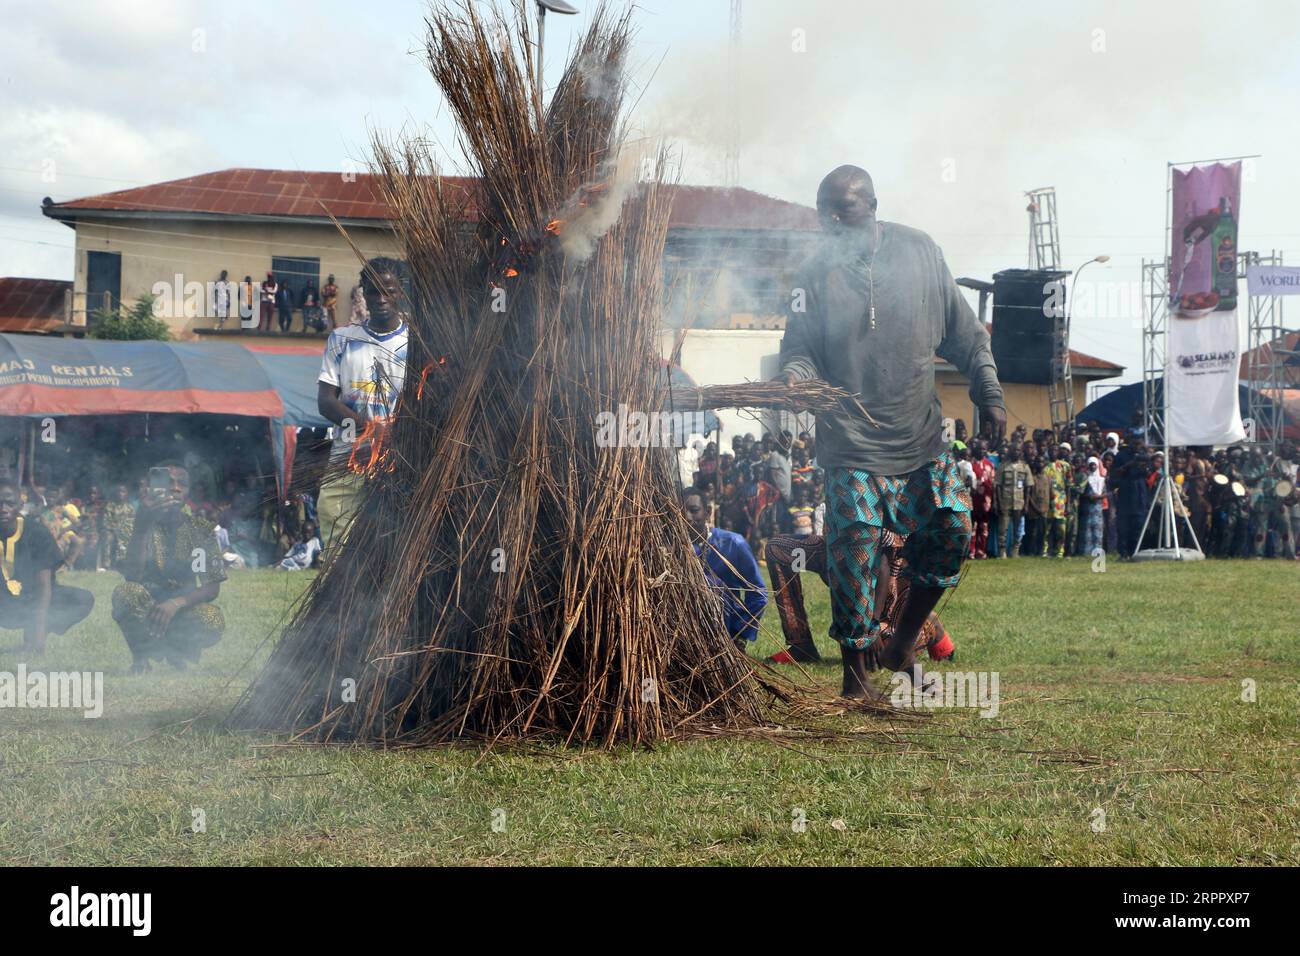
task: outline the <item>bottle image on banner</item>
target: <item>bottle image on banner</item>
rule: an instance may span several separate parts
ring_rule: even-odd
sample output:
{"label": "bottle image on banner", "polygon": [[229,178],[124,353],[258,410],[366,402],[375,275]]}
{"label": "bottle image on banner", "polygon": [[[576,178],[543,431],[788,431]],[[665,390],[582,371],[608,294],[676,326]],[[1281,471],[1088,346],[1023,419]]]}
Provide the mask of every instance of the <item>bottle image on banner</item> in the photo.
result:
{"label": "bottle image on banner", "polygon": [[[1183,250],[1179,279],[1174,294],[1175,315],[1179,318],[1199,318],[1221,307],[1217,279],[1218,244],[1224,237],[1221,233],[1224,220],[1222,204],[1199,215],[1195,214],[1195,205],[1189,201],[1182,232]],[[1235,251],[1235,230],[1230,241]]]}
{"label": "bottle image on banner", "polygon": [[1219,299],[1216,311],[1230,311],[1236,308],[1237,283],[1236,224],[1232,216],[1231,201],[1227,196],[1220,199],[1220,214],[1210,237],[1211,249],[1214,256],[1213,289]]}

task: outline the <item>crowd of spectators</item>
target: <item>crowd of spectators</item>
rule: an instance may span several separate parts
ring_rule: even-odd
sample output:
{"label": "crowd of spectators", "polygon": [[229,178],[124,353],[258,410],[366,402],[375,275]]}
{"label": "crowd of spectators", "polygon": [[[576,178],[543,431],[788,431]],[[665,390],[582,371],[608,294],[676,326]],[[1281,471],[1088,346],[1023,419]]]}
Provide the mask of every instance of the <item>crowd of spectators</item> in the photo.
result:
{"label": "crowd of spectators", "polygon": [[[1161,509],[1147,521],[1166,464],[1161,450],[1149,446],[1144,428],[1138,423],[1122,431],[1104,431],[1096,422],[1063,431],[1018,427],[994,448],[984,437],[969,438],[964,421],[952,422],[952,450],[966,478],[974,511],[971,558],[1059,557],[1105,553],[1127,559],[1140,549],[1158,547]],[[1202,447],[1172,448],[1168,465],[1171,498],[1179,544],[1215,557],[1295,559],[1300,527],[1296,444],[1286,441],[1275,454],[1260,444],[1215,449]],[[766,540],[778,534],[822,535],[825,475],[817,464],[815,436],[785,432],[734,436],[730,452],[720,453],[716,442],[695,439],[679,455],[680,483],[700,491],[711,525],[743,536],[755,554],[762,554]]]}
{"label": "crowd of spectators", "polygon": [[[250,474],[241,482],[228,479],[214,497],[191,497],[185,512],[202,518],[214,527],[226,564],[239,568],[278,566],[289,570],[316,566],[320,542],[310,543],[317,537],[314,501],[310,495],[300,494],[277,505],[273,488],[268,489],[264,480]],[[52,487],[41,476],[21,489],[21,514],[38,517],[54,537],[64,556],[63,570],[112,571],[123,558],[132,534],[135,515],[145,492],[144,477],[130,484],[115,484],[106,497],[99,485],[90,484],[81,490],[73,479]]]}
{"label": "crowd of spectators", "polygon": [[757,440],[752,433],[733,437],[730,452],[719,453],[717,443],[697,440],[679,458],[682,485],[696,488],[703,496],[711,525],[741,535],[756,554],[761,554],[764,541],[777,534],[820,535],[824,511],[824,470],[816,464],[816,439],[806,431],[795,437],[788,429],[775,434],[767,433]]}
{"label": "crowd of spectators", "polygon": [[981,438],[953,443],[972,492],[974,531],[971,558],[1115,554],[1125,560],[1139,550],[1158,547],[1162,510],[1151,506],[1166,470],[1173,483],[1168,488],[1180,547],[1197,547],[1209,556],[1295,559],[1300,513],[1296,497],[1297,449],[1285,442],[1275,455],[1259,444],[1226,448],[1172,447],[1167,469],[1163,451],[1149,446],[1144,429],[1137,423],[1123,432],[1105,431],[1093,423],[1058,434],[1047,428],[1028,433],[1022,425],[995,449]]}
{"label": "crowd of spectators", "polygon": [[314,568],[321,552],[311,496],[304,494],[283,502],[265,498],[265,486],[255,475],[221,480],[213,467],[190,451],[183,461],[151,462],[134,483],[117,482],[106,498],[99,484],[86,479],[84,496],[75,477],[51,484],[41,472],[24,486],[14,479],[9,463],[0,460],[0,630],[21,630],[25,653],[43,655],[49,634],[62,634],[89,614],[95,605],[94,592],[60,583],[58,573],[72,569],[114,572],[123,579],[112,591],[111,614],[132,654],[132,674],[149,672],[153,661],[165,661],[182,670],[198,662],[202,651],[219,641],[225,629],[224,613],[214,604],[229,567],[242,568],[267,563],[288,572]]}
{"label": "crowd of spectators", "polygon": [[[968,439],[963,421],[954,422],[952,449],[972,494],[972,559],[1111,554],[1124,558],[1158,543],[1159,514],[1147,521],[1165,466],[1162,452],[1148,446],[1142,427],[1106,432],[1094,424],[1058,434],[1049,429],[1016,429],[994,448],[982,437]],[[1179,543],[1216,557],[1296,558],[1300,524],[1296,444],[1287,442],[1273,455],[1260,445],[1172,449],[1168,468]],[[717,443],[696,438],[679,455],[681,484],[699,491],[710,526],[736,533],[760,556],[768,539],[779,534],[802,536],[823,534],[825,474],[817,464],[815,436],[787,431],[734,436],[730,452],[720,452]],[[299,569],[318,565],[320,550],[315,498],[305,491],[278,500],[273,477],[227,465],[220,454],[201,455],[203,442],[177,456],[190,472],[189,511],[213,525],[228,566]],[[42,473],[21,489],[23,515],[38,515],[64,553],[64,568],[108,571],[123,559],[145,486],[144,467],[125,480],[133,459],[128,454],[112,476],[92,455],[92,466],[57,475]]]}
{"label": "crowd of spectators", "polygon": [[[215,328],[222,331],[232,319],[248,330],[263,333],[272,331],[274,325],[281,334],[293,331],[295,311],[301,316],[300,328],[303,333],[325,333],[338,328],[340,289],[331,273],[318,291],[314,280],[308,279],[296,293],[282,277],[270,271],[260,283],[247,274],[237,284],[224,269],[212,286],[210,306]],[[361,324],[368,317],[367,308],[359,283],[352,288],[344,317],[349,324]]]}
{"label": "crowd of spectators", "polygon": [[[172,442],[153,442],[159,447],[106,464],[99,455],[92,455],[90,465],[71,470],[58,460],[49,468],[38,468],[34,478],[20,487],[21,514],[39,518],[52,535],[63,555],[62,569],[106,572],[115,569],[125,556],[140,505],[146,494],[148,466],[162,460],[181,461],[191,476],[185,511],[213,526],[226,565],[238,568],[278,567],[298,569],[317,565],[320,544],[310,545],[316,534],[315,497],[303,491],[278,500],[274,476],[260,474],[252,464],[234,465],[242,456],[204,455],[205,446],[196,434],[193,445],[203,450],[168,455]],[[0,463],[0,478],[12,477],[10,468]]]}

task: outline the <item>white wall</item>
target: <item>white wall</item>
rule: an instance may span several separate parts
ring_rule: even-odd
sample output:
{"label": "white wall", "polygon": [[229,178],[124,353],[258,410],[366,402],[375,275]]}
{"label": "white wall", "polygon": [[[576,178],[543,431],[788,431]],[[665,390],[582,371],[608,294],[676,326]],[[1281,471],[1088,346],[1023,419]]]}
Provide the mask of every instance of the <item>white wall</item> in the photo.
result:
{"label": "white wall", "polygon": [[[320,259],[320,284],[332,273],[340,290],[338,319],[346,325],[350,290],[359,281],[360,263],[350,245],[332,224],[279,222],[136,220],[80,220],[76,223],[75,308],[85,309],[88,251],[118,252],[121,256],[121,298],[129,306],[160,281],[173,285],[175,274],[181,274],[182,282],[195,281],[202,283],[214,282],[223,268],[237,284],[247,274],[258,284],[272,268],[272,256],[306,256]],[[389,228],[350,226],[347,233],[365,256],[397,254],[397,242]],[[193,339],[195,327],[213,327],[213,319],[177,316],[166,319],[175,338]],[[295,329],[300,328],[301,316],[295,313]]]}

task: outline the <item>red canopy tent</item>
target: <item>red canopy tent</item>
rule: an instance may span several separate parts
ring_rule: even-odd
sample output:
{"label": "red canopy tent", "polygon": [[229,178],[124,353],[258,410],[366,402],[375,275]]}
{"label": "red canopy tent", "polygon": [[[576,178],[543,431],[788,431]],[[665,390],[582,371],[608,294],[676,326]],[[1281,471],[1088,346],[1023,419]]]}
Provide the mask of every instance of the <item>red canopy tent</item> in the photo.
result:
{"label": "red canopy tent", "polygon": [[328,427],[315,408],[315,391],[321,351],[320,345],[271,343],[223,344],[140,341],[123,342],[0,334],[0,415],[30,418],[147,413],[201,413],[267,418],[281,488],[287,488],[298,427]]}

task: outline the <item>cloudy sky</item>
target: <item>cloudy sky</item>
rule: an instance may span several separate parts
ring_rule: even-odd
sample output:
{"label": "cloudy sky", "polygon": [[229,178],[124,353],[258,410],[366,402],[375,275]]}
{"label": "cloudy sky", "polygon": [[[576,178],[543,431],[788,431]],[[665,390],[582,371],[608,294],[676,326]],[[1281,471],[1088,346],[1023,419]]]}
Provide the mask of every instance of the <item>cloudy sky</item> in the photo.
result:
{"label": "cloudy sky", "polygon": [[[1139,263],[1162,254],[1166,163],[1252,154],[1243,188],[1241,249],[1281,250],[1300,263],[1300,181],[1290,173],[1300,155],[1294,99],[1300,87],[1300,7],[1291,2],[1116,2],[1055,0],[1034,12],[1021,0],[910,3],[744,0],[742,60],[728,69],[728,0],[641,0],[637,14],[638,128],[647,135],[672,138],[687,182],[719,183],[727,116],[737,116],[743,186],[810,205],[820,176],[839,163],[863,164],[875,177],[882,217],[925,229],[941,244],[955,274],[981,277],[1026,263],[1025,189],[1056,186],[1064,263],[1069,268],[1104,252],[1112,261],[1090,266],[1076,298],[1074,347],[1130,366],[1126,381],[1141,378]],[[364,163],[370,129],[427,133],[450,147],[455,139],[419,56],[425,0],[357,4],[334,0],[7,0],[0,61],[0,275],[71,277],[72,231],[39,215],[42,196],[62,200],[234,166],[326,170]],[[548,17],[547,65],[553,78],[583,17]]]}

